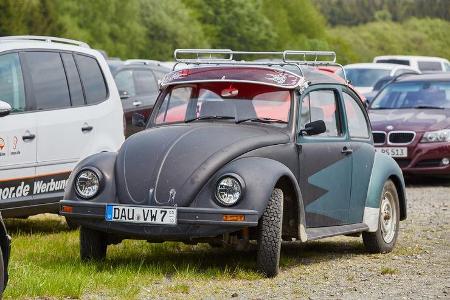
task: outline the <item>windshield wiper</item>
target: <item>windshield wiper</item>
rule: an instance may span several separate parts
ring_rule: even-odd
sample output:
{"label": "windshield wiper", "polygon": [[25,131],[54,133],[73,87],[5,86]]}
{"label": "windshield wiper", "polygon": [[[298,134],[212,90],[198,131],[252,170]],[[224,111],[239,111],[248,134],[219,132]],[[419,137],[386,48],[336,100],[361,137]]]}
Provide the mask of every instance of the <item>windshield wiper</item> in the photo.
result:
{"label": "windshield wiper", "polygon": [[237,120],[236,123],[240,123],[249,121],[253,122],[270,123],[275,123],[286,124],[289,122],[278,119],[265,117],[257,117],[255,118],[248,118]]}
{"label": "windshield wiper", "polygon": [[197,117],[185,120],[185,123],[188,123],[194,121],[201,120],[218,119],[225,120],[229,119],[233,119],[234,120],[236,118],[229,116],[201,116]]}
{"label": "windshield wiper", "polygon": [[421,105],[420,105],[412,107],[415,109],[445,109],[444,107],[438,106]]}

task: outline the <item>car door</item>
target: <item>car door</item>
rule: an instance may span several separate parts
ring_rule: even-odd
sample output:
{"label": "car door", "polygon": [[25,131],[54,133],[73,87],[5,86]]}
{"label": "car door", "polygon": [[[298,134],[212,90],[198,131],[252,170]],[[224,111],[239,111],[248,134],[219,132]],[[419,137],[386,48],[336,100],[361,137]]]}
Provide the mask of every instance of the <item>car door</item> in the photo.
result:
{"label": "car door", "polygon": [[349,223],[362,223],[366,197],[374,160],[375,150],[373,146],[372,137],[370,130],[370,125],[368,117],[360,101],[354,92],[347,88],[343,88],[342,93],[342,97],[344,104],[349,138],[352,151],[352,173],[351,196],[349,204]]}
{"label": "car door", "polygon": [[[27,92],[32,98],[36,119],[37,132],[36,136],[37,152],[37,160],[36,177],[34,187],[34,202],[38,204],[48,202],[49,199],[61,197],[65,187],[65,183],[71,171],[80,158],[83,149],[92,141],[90,137],[91,131],[84,129],[90,126],[86,120],[86,116],[83,112],[84,99],[79,78],[73,76],[76,69],[72,54],[66,54],[53,51],[29,51],[21,53],[26,69]],[[69,90],[68,82],[71,82],[72,89]],[[78,86],[74,85],[78,79]],[[65,64],[68,71],[66,75]]]}
{"label": "car door", "polygon": [[306,227],[321,227],[348,224],[348,210],[350,198],[352,163],[351,149],[344,130],[344,122],[338,88],[325,85],[316,87],[305,94],[301,99],[298,127],[299,131],[304,128],[307,123],[318,120],[323,120],[328,128],[325,133],[313,136],[299,136],[297,141],[299,149],[299,182],[305,208]]}
{"label": "car door", "polygon": [[32,201],[33,187],[35,173],[36,155],[36,119],[34,113],[30,112],[29,106],[26,100],[22,68],[18,53],[8,53],[4,54],[0,54],[0,100],[6,102],[11,105],[12,109],[11,113],[6,116],[0,117],[0,209],[2,209],[4,215],[8,215],[6,209],[20,206]]}

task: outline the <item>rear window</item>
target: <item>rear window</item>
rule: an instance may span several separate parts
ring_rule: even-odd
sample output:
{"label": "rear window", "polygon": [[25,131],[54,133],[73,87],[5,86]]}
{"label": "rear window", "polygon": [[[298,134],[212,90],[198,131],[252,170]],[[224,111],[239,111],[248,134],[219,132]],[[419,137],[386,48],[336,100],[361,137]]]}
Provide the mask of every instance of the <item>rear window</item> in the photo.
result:
{"label": "rear window", "polygon": [[382,78],[390,75],[390,70],[377,69],[369,68],[345,68],[346,75],[348,80],[349,80],[353,86],[360,87],[371,87],[375,85],[378,80]]}
{"label": "rear window", "polygon": [[99,65],[95,58],[77,54],[75,55],[85,93],[86,99],[87,104],[94,104],[99,103],[105,100],[107,96],[107,90],[103,74]]}
{"label": "rear window", "polygon": [[442,69],[441,63],[440,62],[432,61],[418,61],[418,67],[422,72],[431,71],[441,71]]}
{"label": "rear window", "polygon": [[28,68],[35,102],[36,109],[41,110],[63,108],[71,106],[69,91],[66,76],[60,54],[55,52],[24,52],[23,54]]}

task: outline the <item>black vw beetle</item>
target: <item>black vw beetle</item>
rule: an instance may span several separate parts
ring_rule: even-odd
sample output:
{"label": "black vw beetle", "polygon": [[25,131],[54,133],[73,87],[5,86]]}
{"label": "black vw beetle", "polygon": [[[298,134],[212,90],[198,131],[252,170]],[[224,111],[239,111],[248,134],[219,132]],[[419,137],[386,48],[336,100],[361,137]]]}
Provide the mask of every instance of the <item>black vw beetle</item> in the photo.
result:
{"label": "black vw beetle", "polygon": [[[343,234],[357,235],[362,232],[364,244],[370,252],[390,252],[398,239],[399,220],[406,219],[406,203],[402,173],[394,160],[384,154],[375,152],[368,118],[361,100],[345,80],[313,67],[319,64],[334,64],[334,52],[287,51],[258,53],[265,55],[281,55],[280,61],[237,61],[232,56],[257,54],[253,52],[239,52],[228,50],[184,50],[175,51],[175,58],[190,67],[167,74],[161,83],[161,91],[145,130],[128,138],[118,153],[102,153],[91,156],[80,162],[70,177],[61,207],[61,214],[80,226],[80,251],[82,260],[104,259],[108,245],[129,238],[158,242],[163,241],[203,242],[241,245],[253,241],[257,242],[257,268],[268,277],[277,275],[282,240],[298,239],[303,242]],[[144,125],[142,118],[136,114],[134,123]],[[300,55],[302,59],[297,61],[288,58]],[[319,59],[332,56],[332,60]]]}

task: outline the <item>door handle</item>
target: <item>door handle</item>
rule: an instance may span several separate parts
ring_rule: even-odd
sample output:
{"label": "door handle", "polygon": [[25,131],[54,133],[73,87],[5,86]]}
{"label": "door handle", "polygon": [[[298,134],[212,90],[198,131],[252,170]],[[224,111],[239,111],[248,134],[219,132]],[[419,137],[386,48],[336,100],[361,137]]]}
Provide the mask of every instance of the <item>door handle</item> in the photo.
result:
{"label": "door handle", "polygon": [[86,125],[82,127],[81,130],[83,133],[89,132],[93,130],[93,126]]}
{"label": "door handle", "polygon": [[35,139],[35,134],[32,134],[28,132],[23,136],[22,137],[22,138],[24,142],[31,141]]}
{"label": "door handle", "polygon": [[353,149],[349,148],[351,147],[344,146],[341,152],[342,153],[348,155],[353,153]]}
{"label": "door handle", "polygon": [[142,102],[141,101],[135,101],[132,103],[134,106],[138,106],[142,105]]}

